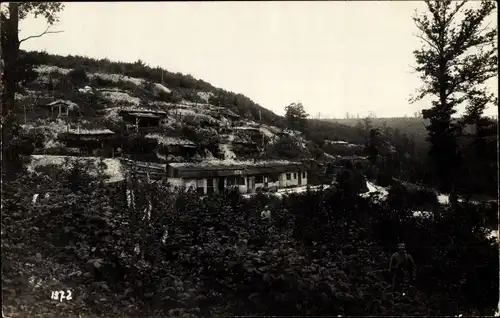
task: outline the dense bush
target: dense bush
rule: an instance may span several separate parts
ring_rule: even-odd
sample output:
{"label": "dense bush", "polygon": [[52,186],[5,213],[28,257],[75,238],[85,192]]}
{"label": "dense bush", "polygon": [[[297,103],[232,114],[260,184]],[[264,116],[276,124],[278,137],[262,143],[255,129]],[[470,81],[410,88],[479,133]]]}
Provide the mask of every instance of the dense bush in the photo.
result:
{"label": "dense bush", "polygon": [[405,208],[418,210],[421,209],[433,210],[439,205],[437,195],[433,190],[424,188],[415,188],[417,187],[410,188],[398,182],[392,182],[388,197],[388,203],[393,206],[403,207]]}
{"label": "dense bush", "polygon": [[363,193],[368,191],[366,184],[366,180],[362,173],[361,169],[354,169],[351,165],[347,165],[347,167],[344,167],[337,176],[336,181],[339,189],[343,192],[347,194],[354,195],[359,193]]}
{"label": "dense bush", "polygon": [[389,186],[393,184],[393,177],[389,171],[385,170],[380,170],[375,173],[375,180],[376,184],[381,186],[385,187]]}
{"label": "dense bush", "polygon": [[158,141],[154,139],[144,137],[143,135],[131,134],[123,134],[113,138],[112,141],[114,147],[120,147],[124,153],[130,154],[132,156],[142,155],[149,154],[154,154],[154,150],[158,148]]}
{"label": "dense bush", "polygon": [[90,81],[87,74],[83,68],[75,68],[68,73],[67,76],[70,82],[76,87],[82,87],[89,84]]}
{"label": "dense bush", "polygon": [[309,158],[310,154],[308,150],[303,148],[293,137],[287,136],[283,136],[276,142],[272,144],[267,146],[265,150],[265,158],[272,159],[295,160]]}
{"label": "dense bush", "polygon": [[[455,210],[444,209],[442,218],[436,221],[403,216],[395,208],[332,190],[287,196],[282,200],[261,195],[246,201],[238,193],[230,192],[201,199],[193,192],[173,191],[163,183],[149,184],[133,179],[127,183],[105,184],[89,175],[85,168],[78,167],[64,172],[53,168],[50,177],[24,177],[5,187],[2,201],[4,212],[2,242],[12,243],[24,236],[25,249],[79,267],[79,274],[65,280],[85,286],[86,302],[104,310],[110,303],[95,301],[105,293],[113,295],[125,308],[130,301],[145,315],[173,315],[177,313],[196,315],[377,315],[433,315],[488,312],[475,311],[469,308],[495,308],[498,285],[498,246],[486,239],[481,219],[482,207],[462,205]],[[401,240],[406,242],[419,267],[417,289],[409,289],[410,295],[403,299],[388,297],[389,286],[384,275],[391,249]],[[30,200],[33,193],[46,190],[52,193],[51,198],[33,205]],[[260,210],[268,203],[273,214],[270,223],[260,219]],[[126,188],[134,190],[134,204],[127,205]],[[148,215],[148,200],[152,208]],[[98,281],[100,288],[92,288]],[[17,226],[22,220],[24,227]]]}

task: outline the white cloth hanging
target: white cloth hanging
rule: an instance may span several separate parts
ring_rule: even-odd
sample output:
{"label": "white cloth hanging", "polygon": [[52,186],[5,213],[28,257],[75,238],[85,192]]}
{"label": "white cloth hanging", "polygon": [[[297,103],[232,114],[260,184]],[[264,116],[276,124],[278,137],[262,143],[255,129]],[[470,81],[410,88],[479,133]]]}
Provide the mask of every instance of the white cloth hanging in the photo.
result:
{"label": "white cloth hanging", "polygon": [[39,196],[38,192],[37,194],[34,194],[33,196],[32,203],[35,204],[36,203]]}

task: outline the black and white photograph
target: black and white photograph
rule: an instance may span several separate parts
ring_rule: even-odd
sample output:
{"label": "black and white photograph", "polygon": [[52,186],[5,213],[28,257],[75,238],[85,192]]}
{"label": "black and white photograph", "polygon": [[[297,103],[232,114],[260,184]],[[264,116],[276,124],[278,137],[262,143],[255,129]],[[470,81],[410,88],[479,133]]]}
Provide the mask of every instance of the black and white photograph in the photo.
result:
{"label": "black and white photograph", "polygon": [[36,317],[299,317],[400,316],[500,317],[498,119],[498,3],[491,0],[447,0],[373,1],[284,1],[0,2],[1,178],[1,254],[2,318]]}

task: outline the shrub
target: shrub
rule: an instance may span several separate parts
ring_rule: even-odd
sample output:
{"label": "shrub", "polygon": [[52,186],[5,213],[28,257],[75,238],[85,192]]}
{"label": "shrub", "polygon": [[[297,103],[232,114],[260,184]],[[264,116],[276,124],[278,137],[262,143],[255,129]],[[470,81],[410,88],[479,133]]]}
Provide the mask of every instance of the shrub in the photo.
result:
{"label": "shrub", "polygon": [[[484,214],[482,206],[459,205],[455,210],[443,209],[443,218],[436,221],[401,217],[391,207],[340,192],[324,191],[292,194],[281,200],[262,194],[247,200],[234,191],[209,196],[202,199],[193,191],[173,190],[163,182],[149,184],[133,177],[122,183],[104,184],[100,178],[91,175],[88,167],[76,167],[69,170],[53,170],[47,180],[40,176],[21,177],[13,184],[6,184],[2,199],[4,211],[3,229],[13,234],[5,241],[9,249],[21,234],[26,236],[24,249],[56,257],[59,261],[78,265],[81,272],[77,282],[96,295],[104,291],[91,291],[92,284],[106,285],[110,293],[121,295],[120,306],[126,308],[128,300],[142,308],[142,315],[170,316],[180,312],[186,315],[282,315],[428,315],[457,314],[457,305],[461,313],[474,313],[466,308],[496,308],[495,292],[498,287],[498,246],[485,238],[478,215]],[[381,269],[386,268],[391,248],[401,240],[405,241],[420,270],[417,290],[411,288],[409,297],[396,301],[388,300],[390,288]],[[32,193],[41,188],[54,194],[52,198],[37,205],[30,204]],[[260,212],[264,204],[271,205],[271,222],[260,220]],[[133,190],[135,206],[127,203],[126,188]],[[148,215],[148,200],[153,208]],[[26,225],[19,228],[20,219]]]}
{"label": "shrub", "polygon": [[182,102],[182,96],[175,91],[173,91],[170,93],[168,93],[164,91],[159,91],[158,94],[157,99],[164,102],[177,104],[178,103]]}
{"label": "shrub", "polygon": [[90,82],[89,78],[87,74],[83,68],[77,68],[68,72],[67,77],[70,82],[76,87],[82,87],[86,85]]}
{"label": "shrub", "polygon": [[378,171],[376,174],[376,181],[377,185],[379,185],[385,187],[389,186],[393,184],[393,178],[391,174],[387,171]]}

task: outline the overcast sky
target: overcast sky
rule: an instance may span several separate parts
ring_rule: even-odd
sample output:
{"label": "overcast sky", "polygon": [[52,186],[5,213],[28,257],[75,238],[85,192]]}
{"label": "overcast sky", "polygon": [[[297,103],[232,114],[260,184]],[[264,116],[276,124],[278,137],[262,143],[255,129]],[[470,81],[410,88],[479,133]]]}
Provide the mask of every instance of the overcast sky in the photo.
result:
{"label": "overcast sky", "polygon": [[[63,33],[49,35],[24,42],[21,48],[25,50],[41,50],[60,55],[80,55],[117,61],[133,62],[140,59],[150,66],[160,66],[170,71],[193,75],[221,88],[246,95],[256,102],[280,115],[284,114],[284,107],[292,102],[299,101],[303,103],[308,113],[315,118],[320,112],[322,117],[344,117],[347,112],[364,116],[373,111],[378,117],[411,115],[426,106],[426,101],[410,105],[407,100],[419,85],[418,75],[411,72],[414,61],[412,51],[419,46],[419,40],[412,35],[416,32],[412,19],[415,9],[424,10],[424,3],[419,1],[342,1],[308,2],[119,2],[67,3],[54,30],[63,30]],[[44,20],[30,17],[20,23],[20,37],[37,34],[45,30]],[[497,114],[497,108],[488,109],[486,114]]]}

